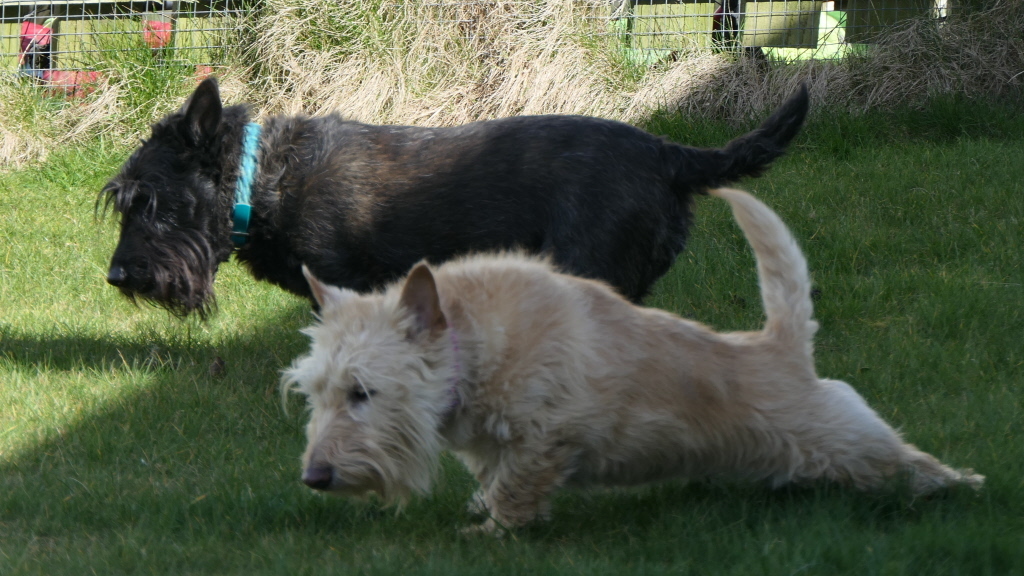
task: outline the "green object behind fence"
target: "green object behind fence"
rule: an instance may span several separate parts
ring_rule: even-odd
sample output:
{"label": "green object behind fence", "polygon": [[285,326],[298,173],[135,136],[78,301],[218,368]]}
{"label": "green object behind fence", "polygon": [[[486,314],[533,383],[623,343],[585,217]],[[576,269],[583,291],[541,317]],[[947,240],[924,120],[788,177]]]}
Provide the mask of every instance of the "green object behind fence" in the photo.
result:
{"label": "green object behind fence", "polygon": [[928,16],[934,14],[936,9],[936,0],[835,0],[835,8],[846,12],[847,16],[846,31],[846,42],[857,43],[872,42],[886,29],[901,21],[913,18]]}
{"label": "green object behind fence", "polygon": [[741,44],[745,47],[786,47],[815,48],[818,41],[820,12],[824,2],[815,0],[802,0],[781,2],[775,1],[753,2],[745,2],[743,8],[745,13],[742,26]]}
{"label": "green object behind fence", "polygon": [[716,7],[716,3],[706,1],[665,4],[638,4],[634,6],[634,20],[631,48],[648,50],[653,49],[673,49],[677,50],[687,47],[705,47],[710,45],[710,34],[712,30],[712,16]]}

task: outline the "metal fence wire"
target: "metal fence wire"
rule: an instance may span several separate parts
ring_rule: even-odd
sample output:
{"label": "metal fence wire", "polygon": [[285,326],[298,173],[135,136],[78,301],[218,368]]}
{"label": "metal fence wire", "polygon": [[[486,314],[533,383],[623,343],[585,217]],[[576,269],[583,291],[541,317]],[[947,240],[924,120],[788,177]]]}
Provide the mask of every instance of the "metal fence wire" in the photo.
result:
{"label": "metal fence wire", "polygon": [[121,55],[138,54],[140,49],[151,52],[156,61],[172,60],[195,66],[200,69],[224,63],[226,52],[239,18],[246,10],[241,0],[66,0],[60,1],[0,0],[0,75],[33,78],[41,84],[74,90],[97,81],[102,64]]}
{"label": "metal fence wire", "polygon": [[594,34],[618,39],[632,59],[649,63],[689,49],[704,48],[766,52],[780,59],[835,58],[862,51],[887,29],[911,18],[945,19],[947,15],[947,0],[615,0],[594,2],[590,17],[603,30]]}
{"label": "metal fence wire", "polygon": [[[866,47],[887,28],[909,18],[946,18],[946,0],[578,0],[575,5],[582,11],[588,35],[615,43],[633,62],[653,63],[692,49],[752,50],[784,59],[841,57]],[[97,79],[102,62],[126,52],[150,51],[158,61],[170,59],[203,68],[223,64],[241,18],[259,0],[70,0],[45,2],[38,0],[0,0],[0,74],[34,79],[40,83],[73,89]],[[457,14],[448,24],[473,34],[473,13],[484,14],[499,3],[506,7],[520,3],[506,0],[421,0],[419,6],[439,16]],[[408,9],[413,2],[397,2],[383,6]]]}

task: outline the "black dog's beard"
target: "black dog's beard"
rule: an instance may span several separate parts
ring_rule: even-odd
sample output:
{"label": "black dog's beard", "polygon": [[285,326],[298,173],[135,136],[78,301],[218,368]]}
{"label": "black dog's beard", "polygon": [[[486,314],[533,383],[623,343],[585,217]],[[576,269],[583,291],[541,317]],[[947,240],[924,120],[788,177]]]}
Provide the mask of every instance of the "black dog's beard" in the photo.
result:
{"label": "black dog's beard", "polygon": [[148,243],[145,255],[147,262],[146,282],[140,286],[128,286],[120,288],[121,293],[134,302],[140,297],[182,318],[193,312],[205,320],[216,308],[213,284],[218,264],[213,247],[199,231],[175,230],[162,233]]}

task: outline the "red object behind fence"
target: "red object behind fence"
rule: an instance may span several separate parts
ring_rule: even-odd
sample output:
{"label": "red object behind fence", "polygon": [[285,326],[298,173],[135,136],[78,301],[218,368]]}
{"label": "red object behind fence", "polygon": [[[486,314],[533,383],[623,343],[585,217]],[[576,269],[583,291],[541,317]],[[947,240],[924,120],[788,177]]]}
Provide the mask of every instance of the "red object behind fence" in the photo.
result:
{"label": "red object behind fence", "polygon": [[195,78],[197,84],[214,74],[214,70],[212,66],[206,65],[195,65]]}
{"label": "red object behind fence", "polygon": [[149,47],[154,49],[163,48],[169,45],[172,37],[173,23],[153,20],[146,20],[143,25],[143,36],[144,40]]}
{"label": "red object behind fence", "polygon": [[26,54],[37,50],[40,48],[48,47],[51,41],[53,32],[51,28],[28,21],[21,22],[20,39],[19,66],[24,60]]}
{"label": "red object behind fence", "polygon": [[62,93],[70,98],[82,98],[94,92],[100,80],[100,74],[95,71],[74,71],[52,70],[43,73],[43,80],[47,85],[47,91],[54,95]]}

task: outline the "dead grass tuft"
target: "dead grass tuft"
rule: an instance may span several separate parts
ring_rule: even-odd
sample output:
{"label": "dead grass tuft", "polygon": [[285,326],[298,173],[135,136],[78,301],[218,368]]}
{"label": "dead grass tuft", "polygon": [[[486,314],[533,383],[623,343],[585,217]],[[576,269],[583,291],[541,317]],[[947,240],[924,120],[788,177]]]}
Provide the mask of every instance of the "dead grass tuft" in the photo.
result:
{"label": "dead grass tuft", "polygon": [[[365,122],[452,125],[483,118],[540,113],[580,113],[609,115],[609,111],[624,107],[619,94],[609,89],[622,72],[595,60],[581,44],[579,13],[570,0],[535,2],[504,0],[475,5],[436,6],[430,3],[410,3],[402,6],[372,1],[338,4],[307,0],[269,0],[267,17],[257,22],[252,61],[258,63],[249,100],[261,102],[261,113],[320,113],[332,110]],[[314,30],[319,22],[334,22],[335,34]]]}

